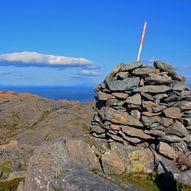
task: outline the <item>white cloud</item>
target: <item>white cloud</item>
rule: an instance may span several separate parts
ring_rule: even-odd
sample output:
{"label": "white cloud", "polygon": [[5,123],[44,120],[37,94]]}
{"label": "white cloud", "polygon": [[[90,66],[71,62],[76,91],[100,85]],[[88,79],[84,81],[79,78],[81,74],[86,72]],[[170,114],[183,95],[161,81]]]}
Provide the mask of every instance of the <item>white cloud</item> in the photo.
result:
{"label": "white cloud", "polygon": [[183,65],[183,69],[188,70],[190,70],[191,68],[191,66],[189,65]]}
{"label": "white cloud", "polygon": [[91,76],[95,75],[99,75],[98,71],[92,70],[90,70],[84,69],[80,71],[79,74],[84,75],[93,75]]}
{"label": "white cloud", "polygon": [[24,66],[32,66],[41,67],[45,66],[48,67],[55,67],[59,68],[64,67],[69,67],[96,68],[97,65],[93,62],[85,58],[70,57],[60,56],[51,55],[38,53],[39,52],[16,52],[18,53],[1,54],[0,57],[0,65],[5,65]]}

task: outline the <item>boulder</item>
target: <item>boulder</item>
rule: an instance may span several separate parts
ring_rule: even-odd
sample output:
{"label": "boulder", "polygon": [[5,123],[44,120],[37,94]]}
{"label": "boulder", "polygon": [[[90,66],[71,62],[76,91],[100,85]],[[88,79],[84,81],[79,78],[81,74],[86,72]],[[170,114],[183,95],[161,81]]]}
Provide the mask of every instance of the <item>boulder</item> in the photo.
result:
{"label": "boulder", "polygon": [[116,151],[109,150],[107,151],[102,155],[101,160],[102,166],[105,174],[112,175],[120,175],[125,171],[125,167],[124,162],[120,156]]}
{"label": "boulder", "polygon": [[[93,174],[94,170],[96,173],[96,169],[92,169],[93,172],[89,171],[81,166],[77,164],[71,162],[71,163],[66,164],[62,171],[60,175],[53,178],[53,180],[50,185],[46,185],[50,187],[49,191],[61,190],[66,191],[77,191],[81,190],[86,191],[94,190],[107,191],[122,191],[126,190],[116,185],[113,185],[110,181],[103,178],[102,178],[94,173]],[[38,189],[38,191],[43,191],[43,189]]]}
{"label": "boulder", "polygon": [[87,142],[86,143],[85,137],[81,139],[78,138],[74,139],[62,139],[57,142],[42,146],[36,149],[29,163],[25,186],[25,190],[30,191],[38,190],[39,191],[47,190],[54,191],[53,184],[55,177],[60,177],[62,172],[67,164],[71,162],[81,166],[85,169],[91,169],[93,168],[100,169],[99,161],[94,152]]}

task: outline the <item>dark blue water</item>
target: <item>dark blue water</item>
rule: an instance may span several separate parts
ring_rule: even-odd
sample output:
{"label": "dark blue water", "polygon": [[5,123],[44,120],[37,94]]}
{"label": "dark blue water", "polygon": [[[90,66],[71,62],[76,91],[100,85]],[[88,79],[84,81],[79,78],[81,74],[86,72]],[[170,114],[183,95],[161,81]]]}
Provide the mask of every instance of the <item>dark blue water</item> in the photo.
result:
{"label": "dark blue water", "polygon": [[23,92],[27,92],[35,94],[49,99],[58,100],[65,99],[70,100],[74,100],[82,102],[92,101],[94,98],[95,94],[93,91],[93,87],[75,87],[51,86],[43,87],[37,86],[33,87],[35,86],[0,86],[0,91],[8,91]]}

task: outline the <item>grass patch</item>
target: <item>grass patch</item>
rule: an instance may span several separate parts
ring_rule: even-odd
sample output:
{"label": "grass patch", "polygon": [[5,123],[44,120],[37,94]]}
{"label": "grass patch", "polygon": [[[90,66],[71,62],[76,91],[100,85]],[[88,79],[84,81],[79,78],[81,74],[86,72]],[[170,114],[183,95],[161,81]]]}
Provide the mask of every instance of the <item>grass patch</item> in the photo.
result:
{"label": "grass patch", "polygon": [[36,127],[38,123],[39,123],[45,119],[45,118],[53,111],[49,110],[42,113],[42,114],[37,121],[32,124],[30,128],[32,129]]}
{"label": "grass patch", "polygon": [[130,174],[128,175],[124,174],[120,176],[118,176],[116,177],[121,179],[121,180],[129,182],[134,185],[142,188],[148,191],[170,191],[191,191],[191,187],[188,186],[178,182],[171,178],[163,175],[159,175],[154,172],[155,173],[150,174],[138,173]]}
{"label": "grass patch", "polygon": [[23,177],[19,178],[12,179],[14,180],[0,182],[0,190],[3,191],[16,191],[17,188],[20,182],[25,180],[25,178]]}
{"label": "grass patch", "polygon": [[0,164],[0,168],[3,173],[5,173],[10,174],[12,171],[12,162],[9,160],[4,160],[6,161],[2,161],[4,162]]}
{"label": "grass patch", "polygon": [[99,174],[98,173],[100,170],[97,168],[93,168],[89,170],[95,174]]}

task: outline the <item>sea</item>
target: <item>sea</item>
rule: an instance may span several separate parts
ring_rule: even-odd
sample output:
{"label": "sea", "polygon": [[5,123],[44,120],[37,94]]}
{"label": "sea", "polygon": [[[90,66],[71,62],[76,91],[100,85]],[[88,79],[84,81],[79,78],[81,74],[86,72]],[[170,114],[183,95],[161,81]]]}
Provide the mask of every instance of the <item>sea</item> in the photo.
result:
{"label": "sea", "polygon": [[93,85],[92,87],[76,86],[69,87],[61,86],[0,86],[0,91],[9,91],[22,92],[26,92],[38,95],[49,99],[56,100],[72,100],[82,102],[88,102],[93,100],[95,96],[95,94],[93,91]]}

